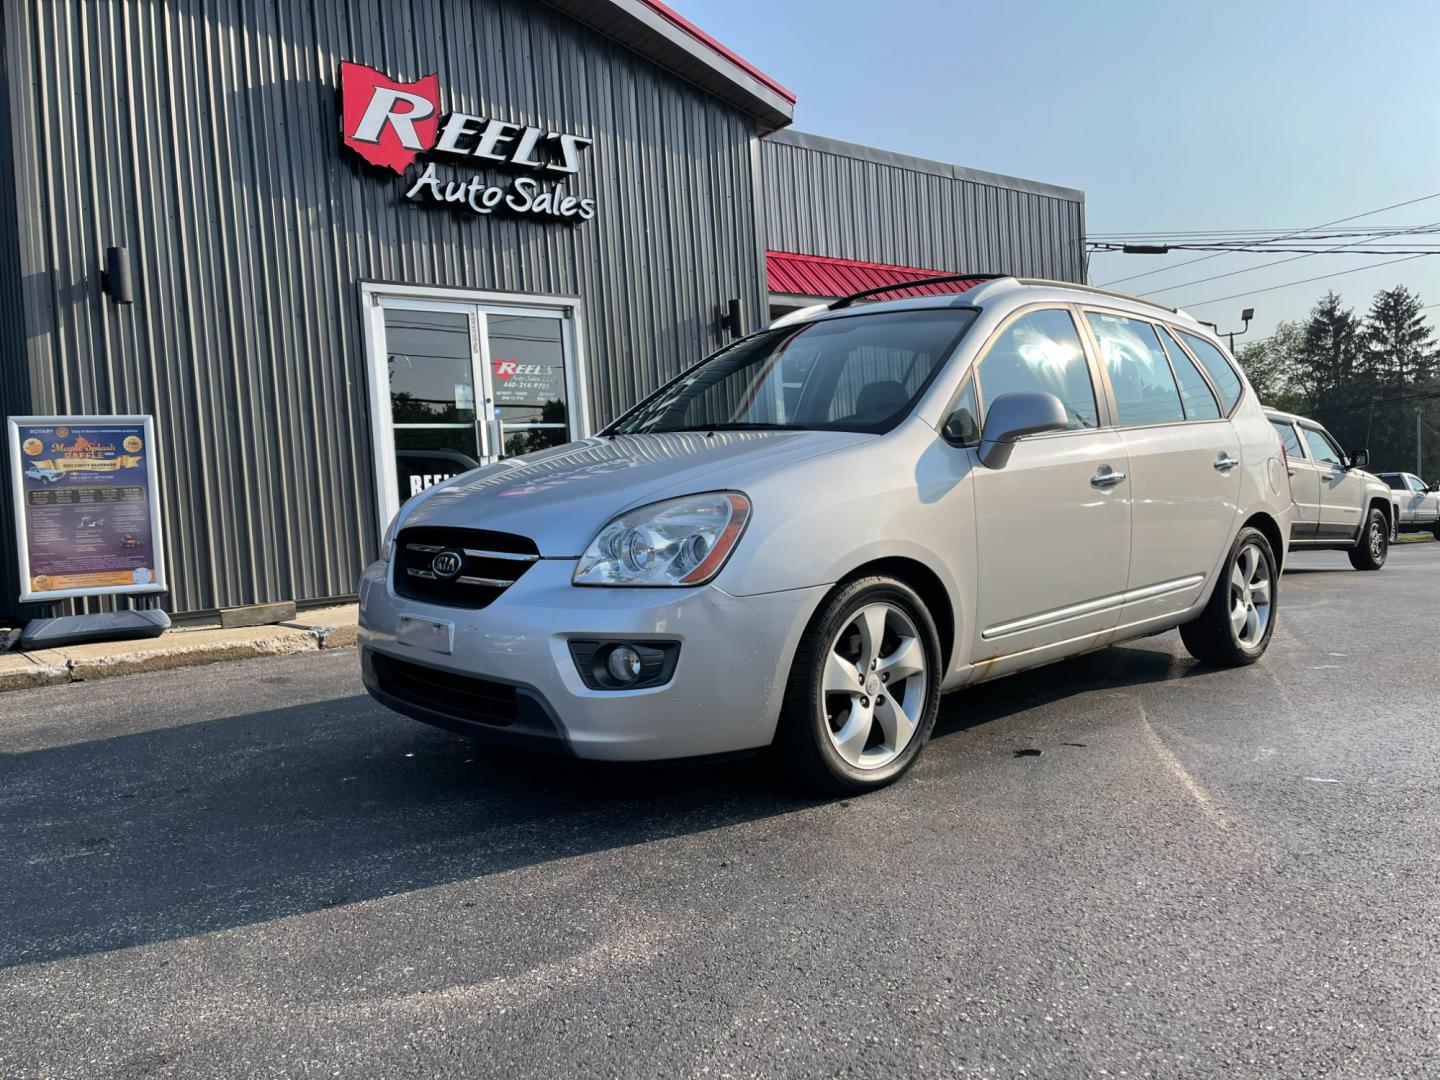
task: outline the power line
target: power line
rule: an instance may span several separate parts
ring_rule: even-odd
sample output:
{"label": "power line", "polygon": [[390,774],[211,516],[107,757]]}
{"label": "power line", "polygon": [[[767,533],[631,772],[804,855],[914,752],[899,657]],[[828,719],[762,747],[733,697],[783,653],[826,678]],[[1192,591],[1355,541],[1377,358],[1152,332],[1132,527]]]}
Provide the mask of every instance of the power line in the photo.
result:
{"label": "power line", "polygon": [[[1252,272],[1259,269],[1276,266],[1311,257],[1315,254],[1327,254],[1340,253],[1346,248],[1351,248],[1366,241],[1355,241],[1349,244],[1339,245],[1330,250],[1296,255],[1290,258],[1275,260],[1229,272],[1162,288],[1142,295],[1154,295],[1154,293],[1169,291]],[[1417,227],[1413,230],[1440,228],[1440,221]],[[1420,252],[1417,254],[1426,254],[1430,252]]]}
{"label": "power line", "polygon": [[[1311,232],[1390,210],[1440,197],[1440,192],[1437,192],[1376,209],[1327,222],[1307,229],[1296,230],[1274,238],[1275,242],[1287,240]],[[1107,287],[1164,272],[1218,257],[1224,252],[1207,255],[1170,266],[1103,283],[1098,287]]]}
{"label": "power line", "polygon": [[1351,269],[1280,284],[1198,302],[1192,302],[1186,306],[1196,307],[1231,299],[1246,297],[1293,286],[1345,275],[1382,266],[1393,265],[1424,257],[1424,255],[1412,255],[1404,257],[1386,260]]}

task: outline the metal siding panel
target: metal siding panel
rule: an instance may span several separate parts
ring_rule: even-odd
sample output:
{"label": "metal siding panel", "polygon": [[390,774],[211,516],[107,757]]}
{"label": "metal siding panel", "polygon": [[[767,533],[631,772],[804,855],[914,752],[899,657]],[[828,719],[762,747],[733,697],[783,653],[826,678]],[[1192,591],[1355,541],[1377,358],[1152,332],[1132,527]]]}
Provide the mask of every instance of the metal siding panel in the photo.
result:
{"label": "metal siding panel", "polygon": [[[184,5],[95,5],[83,0],[23,0],[5,5],[10,140],[21,216],[0,226],[0,315],[23,294],[27,336],[4,352],[3,400],[29,399],[35,410],[153,411],[157,419],[172,611],[195,611],[237,604],[346,595],[375,547],[376,527],[359,281],[378,280],[583,297],[591,420],[598,425],[723,342],[714,313],[737,296],[752,327],[765,315],[758,145],[751,118],[547,6],[514,0],[203,0]],[[597,219],[577,227],[466,217],[402,203],[403,181],[378,176],[342,151],[334,79],[341,59],[357,59],[404,79],[440,72],[444,106],[577,132],[595,139],[574,189],[599,200]],[[136,261],[137,303],[115,306],[98,291],[99,263],[108,243],[126,243]]]}
{"label": "metal siding panel", "polygon": [[1083,258],[1075,256],[1082,246],[1083,201],[1044,193],[1063,190],[1016,180],[1010,188],[990,173],[980,180],[945,173],[944,166],[932,162],[935,172],[891,160],[895,155],[856,156],[862,148],[828,149],[797,145],[781,138],[761,140],[764,218],[769,248],[853,260],[928,267],[951,271],[1001,272],[1082,281]]}

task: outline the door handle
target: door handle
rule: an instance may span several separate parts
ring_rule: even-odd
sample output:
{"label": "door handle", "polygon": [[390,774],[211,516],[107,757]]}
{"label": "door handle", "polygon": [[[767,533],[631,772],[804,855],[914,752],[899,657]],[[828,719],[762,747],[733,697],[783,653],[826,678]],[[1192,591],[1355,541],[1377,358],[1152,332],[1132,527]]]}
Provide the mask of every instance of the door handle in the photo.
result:
{"label": "door handle", "polygon": [[1127,479],[1127,474],[1123,472],[1116,472],[1109,466],[1104,466],[1090,479],[1090,485],[1098,489],[1107,490]]}
{"label": "door handle", "polygon": [[1241,464],[1240,460],[1232,457],[1227,453],[1222,451],[1214,463],[1214,468],[1218,471],[1224,472],[1234,468]]}

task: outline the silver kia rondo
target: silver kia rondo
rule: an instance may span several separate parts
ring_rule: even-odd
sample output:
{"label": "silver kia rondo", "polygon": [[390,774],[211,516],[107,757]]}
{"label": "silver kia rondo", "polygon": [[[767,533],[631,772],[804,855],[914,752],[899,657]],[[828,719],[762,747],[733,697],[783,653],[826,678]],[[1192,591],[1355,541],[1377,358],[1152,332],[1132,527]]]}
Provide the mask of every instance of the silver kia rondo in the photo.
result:
{"label": "silver kia rondo", "polygon": [[797,313],[718,352],[657,391],[592,439],[494,464],[444,482],[405,504],[360,583],[360,653],[365,684],[379,702],[417,719],[496,742],[544,747],[590,759],[639,760],[715,755],[768,747],[797,779],[835,791],[866,791],[894,780],[914,762],[935,725],[941,693],[1178,626],[1188,651],[1205,662],[1242,666],[1260,658],[1272,636],[1293,505],[1282,448],[1245,378],[1212,335],[1185,313],[1084,286],[1003,277],[984,281],[961,293],[879,301],[862,295]]}

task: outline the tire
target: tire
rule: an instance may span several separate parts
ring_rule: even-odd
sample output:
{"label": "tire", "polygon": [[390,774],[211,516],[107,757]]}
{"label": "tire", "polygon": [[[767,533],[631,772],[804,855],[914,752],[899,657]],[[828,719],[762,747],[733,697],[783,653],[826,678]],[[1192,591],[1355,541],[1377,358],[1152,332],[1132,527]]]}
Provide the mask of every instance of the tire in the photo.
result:
{"label": "tire", "polygon": [[1373,508],[1369,511],[1358,545],[1348,551],[1348,555],[1352,566],[1357,570],[1372,571],[1381,569],[1386,561],[1390,539],[1389,527],[1381,510]]}
{"label": "tire", "polygon": [[[912,766],[930,735],[938,714],[942,673],[938,631],[925,603],[907,584],[888,577],[872,576],[846,583],[835,590],[812,619],[798,647],[788,681],[774,746],[775,765],[789,778],[810,789],[833,795],[865,793],[890,784]],[[899,701],[889,693],[891,678],[886,669],[911,672],[893,683],[903,686]],[[879,650],[871,644],[879,626]]]}
{"label": "tire", "polygon": [[1240,530],[1229,552],[1204,610],[1195,620],[1179,627],[1186,650],[1197,660],[1230,667],[1251,665],[1264,655],[1273,634],[1278,601],[1279,576],[1273,550],[1265,534],[1251,526]]}

